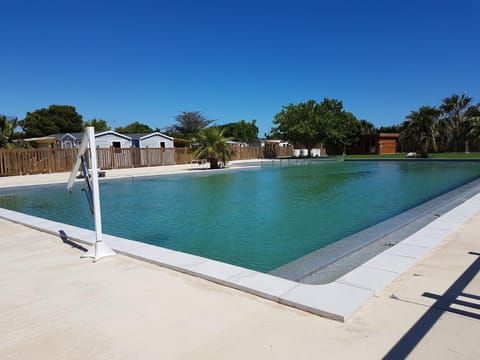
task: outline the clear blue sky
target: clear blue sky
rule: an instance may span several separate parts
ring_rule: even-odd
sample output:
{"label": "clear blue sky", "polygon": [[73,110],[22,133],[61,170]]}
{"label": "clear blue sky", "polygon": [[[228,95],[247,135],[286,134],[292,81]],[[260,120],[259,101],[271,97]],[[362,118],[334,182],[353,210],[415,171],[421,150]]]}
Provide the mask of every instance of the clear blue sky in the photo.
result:
{"label": "clear blue sky", "polygon": [[163,129],[174,123],[174,116],[183,111],[201,111],[218,124],[256,119],[262,136],[271,129],[273,117],[283,106],[312,99],[320,101],[325,97],[343,101],[346,110],[379,126],[400,123],[412,111],[423,105],[439,105],[444,97],[463,92],[480,102],[480,2],[476,0],[435,1],[385,0],[342,1],[182,0],[157,1],[87,0],[78,1],[36,0],[0,0],[0,112],[21,119],[29,112],[54,104],[74,105],[85,120],[102,117],[114,128],[136,121]]}

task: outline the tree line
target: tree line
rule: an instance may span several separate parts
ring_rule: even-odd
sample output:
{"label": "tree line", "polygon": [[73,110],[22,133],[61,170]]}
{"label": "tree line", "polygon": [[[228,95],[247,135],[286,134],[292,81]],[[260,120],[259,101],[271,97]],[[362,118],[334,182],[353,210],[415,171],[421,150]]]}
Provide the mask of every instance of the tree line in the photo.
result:
{"label": "tree line", "polygon": [[409,114],[406,119],[398,128],[400,135],[399,140],[403,148],[407,151],[415,151],[423,157],[427,157],[429,152],[460,151],[469,152],[471,143],[480,146],[480,103],[473,104],[473,98],[464,94],[460,95],[454,94],[452,96],[444,98],[442,102],[439,106],[423,106]]}
{"label": "tree line", "polygon": [[363,119],[359,120],[351,113],[345,110],[341,101],[334,99],[325,98],[319,103],[313,100],[302,103],[283,106],[281,111],[275,115],[271,135],[291,142],[296,146],[301,146],[309,149],[322,143],[337,147],[336,151],[346,153],[348,148],[358,142],[362,135],[381,133],[399,133],[399,140],[401,151],[416,152],[421,156],[426,157],[429,152],[462,151],[469,152],[472,145],[478,146],[477,151],[480,151],[480,102],[474,105],[473,98],[464,94],[460,95],[455,94],[445,98],[439,106],[423,106],[407,115],[405,121],[398,125],[384,126],[376,128],[373,124]]}
{"label": "tree line", "polygon": [[[474,146],[480,150],[480,102],[475,104],[472,98],[464,94],[454,94],[449,97],[444,98],[439,106],[423,106],[407,115],[404,122],[396,125],[376,127],[367,120],[360,119],[345,109],[341,100],[324,98],[320,103],[314,100],[284,106],[274,117],[272,130],[266,137],[280,139],[288,141],[297,147],[313,148],[321,143],[328,144],[335,151],[346,153],[349,147],[359,142],[362,135],[373,134],[381,132],[392,132],[399,133],[400,148],[404,151],[414,151],[425,157],[428,152],[451,151],[468,151]],[[0,116],[0,147],[26,146],[20,139],[46,136],[58,133],[80,132],[87,126],[93,126],[97,132],[112,130],[106,120],[95,118],[84,122],[82,115],[78,114],[75,107],[66,105],[52,105],[47,108],[39,109],[28,113],[22,121],[14,117]],[[167,135],[192,142],[206,136],[205,129],[215,129],[217,136],[221,135],[228,140],[250,143],[258,139],[258,129],[255,119],[249,122],[244,120],[225,124],[215,125],[215,121],[206,117],[201,111],[183,111],[174,117],[174,123],[162,131]],[[114,128],[117,133],[147,133],[161,130],[159,128],[153,129],[147,125],[136,121],[125,126]]]}
{"label": "tree line", "polygon": [[308,100],[307,102],[283,106],[281,111],[275,115],[273,122],[275,126],[272,129],[271,136],[287,140],[297,147],[305,147],[309,150],[322,143],[336,146],[341,152],[346,153],[348,147],[359,141],[361,135],[376,133],[375,125],[363,119],[359,120],[352,113],[345,110],[342,101],[325,98],[319,103],[314,100]]}
{"label": "tree line", "polygon": [[[52,105],[47,108],[43,108],[27,113],[25,118],[21,120],[15,117],[8,117],[0,114],[0,147],[6,148],[21,147],[26,147],[30,145],[22,140],[24,139],[48,136],[53,134],[81,132],[88,126],[94,127],[96,132],[102,132],[112,130],[106,120],[95,118],[87,121],[83,121],[83,116],[79,114],[74,106],[64,105]],[[164,134],[177,138],[192,140],[198,136],[200,131],[208,127],[214,127],[220,129],[225,137],[231,138],[243,142],[252,142],[258,138],[258,130],[255,119],[248,123],[246,120],[213,126],[214,120],[209,119],[202,113],[198,111],[184,111],[174,117],[176,122],[164,130]],[[160,128],[153,129],[148,125],[136,121],[124,126],[117,127],[113,130],[120,133],[143,133],[160,132]]]}

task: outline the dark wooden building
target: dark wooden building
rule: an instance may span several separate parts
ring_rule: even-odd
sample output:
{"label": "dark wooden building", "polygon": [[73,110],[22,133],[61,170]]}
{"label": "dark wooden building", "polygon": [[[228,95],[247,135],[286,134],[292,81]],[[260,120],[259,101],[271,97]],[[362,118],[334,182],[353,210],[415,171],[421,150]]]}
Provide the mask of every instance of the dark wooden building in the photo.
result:
{"label": "dark wooden building", "polygon": [[398,143],[399,133],[380,133],[374,134],[362,135],[359,142],[355,145],[351,147],[349,153],[352,154],[375,154],[379,155],[386,154],[394,154],[398,152]]}

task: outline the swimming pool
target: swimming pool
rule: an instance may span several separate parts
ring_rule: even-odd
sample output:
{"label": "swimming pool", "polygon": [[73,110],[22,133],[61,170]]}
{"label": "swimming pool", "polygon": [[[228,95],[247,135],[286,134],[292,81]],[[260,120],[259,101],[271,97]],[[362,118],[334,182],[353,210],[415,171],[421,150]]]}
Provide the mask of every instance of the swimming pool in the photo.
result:
{"label": "swimming pool", "polygon": [[[480,176],[480,164],[475,162],[445,162],[399,161],[385,162],[363,161],[359,162],[316,162],[308,165],[254,168],[247,171],[223,172],[210,172],[185,176],[166,176],[102,182],[101,187],[103,226],[104,232],[257,270],[267,272],[309,253],[388,218]],[[92,219],[79,185],[70,196],[63,186],[56,186],[17,190],[1,190],[0,206],[17,211],[86,228],[92,228]]]}

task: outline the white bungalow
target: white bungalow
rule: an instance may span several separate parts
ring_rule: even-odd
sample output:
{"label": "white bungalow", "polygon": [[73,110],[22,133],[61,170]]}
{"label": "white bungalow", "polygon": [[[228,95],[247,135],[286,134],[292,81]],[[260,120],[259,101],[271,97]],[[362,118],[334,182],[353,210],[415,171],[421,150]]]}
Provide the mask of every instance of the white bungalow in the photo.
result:
{"label": "white bungalow", "polygon": [[[65,133],[53,134],[45,137],[26,139],[24,140],[34,142],[40,144],[49,142],[49,146],[53,145],[59,148],[72,148],[79,147],[83,138],[83,132],[74,132],[70,133]],[[128,148],[132,146],[132,141],[131,137],[112,131],[105,131],[95,135],[97,147],[106,148],[112,147],[119,148]]]}
{"label": "white bungalow", "polygon": [[234,148],[248,147],[248,144],[244,142],[240,142],[231,140],[229,140],[225,142]]}
{"label": "white bungalow", "polygon": [[155,132],[153,133],[143,133],[127,134],[132,140],[132,146],[139,148],[174,148],[174,140],[173,138],[159,132]]}
{"label": "white bungalow", "polygon": [[[97,147],[104,148],[128,148],[132,147],[141,148],[174,148],[174,138],[168,136],[159,132],[147,133],[122,134],[114,131],[109,130],[95,134],[96,143]],[[83,132],[73,132],[71,133],[54,134],[44,137],[26,139],[24,140],[33,142],[43,147],[75,148],[80,146],[83,136]]]}
{"label": "white bungalow", "polygon": [[78,147],[81,143],[81,141],[83,137],[83,133],[81,132],[74,132],[70,133],[65,133],[55,134],[48,136],[55,138],[57,146],[61,148],[71,148]]}
{"label": "white bungalow", "polygon": [[116,148],[129,148],[133,146],[132,139],[129,135],[125,134],[121,134],[114,131],[106,131],[96,134],[95,135],[95,140],[97,147],[103,148],[107,148],[111,147]]}

